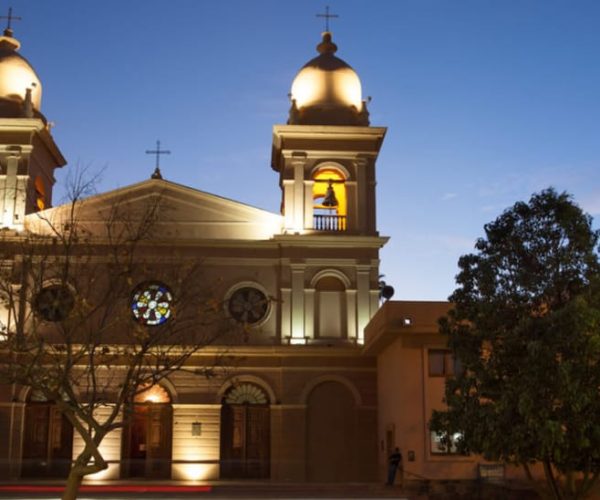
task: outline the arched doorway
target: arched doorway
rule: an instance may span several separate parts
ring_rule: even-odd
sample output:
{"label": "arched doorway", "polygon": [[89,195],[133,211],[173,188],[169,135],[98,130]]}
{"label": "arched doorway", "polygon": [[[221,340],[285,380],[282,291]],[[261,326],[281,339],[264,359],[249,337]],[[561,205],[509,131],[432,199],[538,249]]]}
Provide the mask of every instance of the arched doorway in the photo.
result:
{"label": "arched doorway", "polygon": [[356,423],[356,403],[353,395],[348,388],[341,383],[334,381],[326,381],[316,386],[309,395],[307,403],[307,431],[306,435],[307,465],[307,479],[312,482],[330,482],[353,481],[356,477],[356,459],[355,454],[357,446]]}
{"label": "arched doorway", "polygon": [[60,411],[55,403],[47,401],[45,397],[39,393],[32,391],[25,407],[25,417],[21,477],[31,477],[60,478],[67,477],[71,466],[73,445],[73,426]]}
{"label": "arched doorway", "polygon": [[133,406],[126,419],[123,433],[122,462],[122,477],[127,478],[137,477],[150,478],[170,478],[171,474],[172,444],[172,408],[170,394],[163,388],[157,384],[136,395]]}
{"label": "arched doorway", "polygon": [[268,478],[270,474],[270,412],[267,394],[259,386],[249,383],[243,383],[231,387],[222,400],[221,425],[221,478],[238,478]]}

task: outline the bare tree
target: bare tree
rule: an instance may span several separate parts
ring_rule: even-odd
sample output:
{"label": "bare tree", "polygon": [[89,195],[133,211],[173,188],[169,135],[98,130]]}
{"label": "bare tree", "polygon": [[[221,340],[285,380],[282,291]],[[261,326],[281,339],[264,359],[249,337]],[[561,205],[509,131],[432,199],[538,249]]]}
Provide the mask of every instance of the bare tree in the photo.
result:
{"label": "bare tree", "polygon": [[230,323],[222,315],[222,305],[206,282],[201,263],[160,242],[160,227],[168,218],[169,209],[159,193],[133,206],[126,198],[111,204],[94,219],[102,223],[88,224],[84,216],[88,202],[84,198],[94,185],[78,173],[71,179],[68,204],[43,212],[20,233],[4,230],[0,236],[0,307],[5,307],[7,320],[0,337],[0,382],[18,387],[28,387],[47,401],[54,402],[85,444],[71,466],[63,499],[75,499],[84,476],[104,470],[109,466],[98,448],[107,434],[124,426],[125,417],[132,409],[136,396],[177,371],[189,371],[211,377],[222,360],[217,355],[208,366],[193,366],[192,355],[207,345],[226,343],[226,339],[235,334]]}

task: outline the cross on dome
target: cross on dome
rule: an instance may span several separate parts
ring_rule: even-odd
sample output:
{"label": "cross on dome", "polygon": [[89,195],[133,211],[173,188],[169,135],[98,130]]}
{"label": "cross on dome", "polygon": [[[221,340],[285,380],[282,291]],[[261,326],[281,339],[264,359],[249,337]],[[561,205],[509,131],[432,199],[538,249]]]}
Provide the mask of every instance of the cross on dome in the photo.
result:
{"label": "cross on dome", "polygon": [[12,13],[12,7],[9,7],[7,16],[0,16],[0,19],[6,19],[7,21],[7,26],[5,30],[4,31],[4,35],[12,37],[13,33],[11,26],[12,21],[15,20],[21,21],[23,19],[19,16],[13,16]]}
{"label": "cross on dome", "polygon": [[316,17],[320,17],[325,18],[325,31],[329,33],[329,19],[334,18],[339,18],[339,15],[335,14],[330,14],[329,11],[329,6],[326,6],[324,14],[316,14]]}

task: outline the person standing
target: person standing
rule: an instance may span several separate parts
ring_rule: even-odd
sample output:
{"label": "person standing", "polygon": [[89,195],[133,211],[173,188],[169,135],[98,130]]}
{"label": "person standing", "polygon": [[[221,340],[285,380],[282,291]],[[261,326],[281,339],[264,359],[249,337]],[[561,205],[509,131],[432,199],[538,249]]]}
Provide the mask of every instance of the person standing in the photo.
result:
{"label": "person standing", "polygon": [[397,446],[393,453],[389,456],[388,461],[389,465],[388,470],[387,486],[394,486],[395,478],[398,468],[401,472],[401,486],[402,484],[402,455],[399,448]]}

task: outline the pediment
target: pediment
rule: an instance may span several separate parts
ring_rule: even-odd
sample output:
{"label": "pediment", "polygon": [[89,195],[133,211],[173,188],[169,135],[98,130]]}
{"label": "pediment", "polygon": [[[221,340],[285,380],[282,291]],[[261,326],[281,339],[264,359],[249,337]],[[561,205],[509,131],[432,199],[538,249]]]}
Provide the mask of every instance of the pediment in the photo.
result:
{"label": "pediment", "polygon": [[[110,224],[138,224],[145,220],[152,219],[152,233],[154,238],[162,238],[187,240],[210,239],[255,240],[266,240],[281,233],[282,216],[232,200],[160,179],[151,179],[143,182],[90,197],[78,202],[75,207],[77,224],[87,229],[95,236],[101,236],[106,233]],[[69,223],[72,205],[70,203],[27,216],[26,225],[28,229],[38,232],[45,232],[44,225],[58,227]]]}

